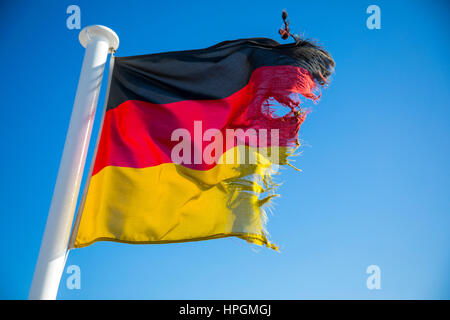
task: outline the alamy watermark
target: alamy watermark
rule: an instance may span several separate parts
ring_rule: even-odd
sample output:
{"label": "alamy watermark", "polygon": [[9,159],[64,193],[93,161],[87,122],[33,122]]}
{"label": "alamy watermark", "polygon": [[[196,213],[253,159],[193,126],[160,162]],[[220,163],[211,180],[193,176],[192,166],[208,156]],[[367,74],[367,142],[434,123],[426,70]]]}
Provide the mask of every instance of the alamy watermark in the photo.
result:
{"label": "alamy watermark", "polygon": [[70,15],[66,20],[66,27],[70,30],[77,29],[78,31],[81,27],[81,10],[79,6],[77,5],[69,5],[66,10],[66,13]]}
{"label": "alamy watermark", "polygon": [[81,288],[81,270],[79,266],[77,265],[71,265],[67,267],[66,273],[71,275],[67,278],[66,283],[66,287],[70,290],[75,290],[73,289],[80,290]]}
{"label": "alamy watermark", "polygon": [[366,272],[366,273],[371,275],[366,279],[366,285],[369,290],[375,290],[373,289],[380,290],[381,288],[381,268],[377,265],[371,265],[367,267]]}
{"label": "alamy watermark", "polygon": [[371,5],[367,7],[366,13],[371,15],[367,18],[366,23],[366,25],[369,30],[377,29],[381,29],[381,10],[379,6],[377,5]]}
{"label": "alamy watermark", "polygon": [[[221,130],[214,128],[209,128],[203,134],[202,125],[202,121],[194,121],[194,127],[193,138],[190,131],[184,128],[179,128],[173,131],[171,137],[171,141],[179,142],[171,149],[171,159],[173,163],[178,164],[257,164],[263,157],[275,164],[280,163],[279,146],[280,138],[279,129],[257,129],[250,128],[245,130],[240,128],[236,129],[224,129],[225,137]],[[254,147],[254,151],[246,152],[245,146]],[[203,149],[204,141],[207,145]]]}

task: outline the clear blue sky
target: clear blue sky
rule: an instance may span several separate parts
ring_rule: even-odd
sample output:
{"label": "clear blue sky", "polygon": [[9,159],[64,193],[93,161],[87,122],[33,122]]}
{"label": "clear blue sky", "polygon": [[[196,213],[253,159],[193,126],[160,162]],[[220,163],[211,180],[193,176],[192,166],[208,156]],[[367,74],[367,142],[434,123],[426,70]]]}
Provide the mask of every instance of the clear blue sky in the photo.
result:
{"label": "clear blue sky", "polygon": [[[169,299],[265,299],[346,298],[367,299],[450,298],[450,173],[450,119],[449,66],[450,50],[449,5],[444,1],[229,1],[78,1],[2,1],[0,5],[0,54],[2,135],[0,225],[0,299],[23,299],[27,297],[52,195],[84,52],[78,41],[78,30],[66,29],[66,7],[75,3],[81,7],[81,25],[102,24],[116,30],[121,42],[117,55],[122,56],[207,47],[221,41],[249,37],[269,37],[280,40],[277,31],[281,24],[280,11],[287,7],[294,31],[319,40],[331,52],[337,63],[336,73],[331,84],[302,127],[303,153],[296,162],[302,173],[289,169],[283,172],[283,185],[268,227],[273,241],[282,247],[281,253],[249,245],[240,239],[227,239],[168,245],[130,245],[104,242],[71,251],[66,265],[80,265],[82,290],[68,290],[65,284],[68,274],[63,274],[58,299],[128,298]],[[381,268],[381,290],[367,290],[366,285],[366,268],[373,263]],[[381,30],[368,30],[366,9],[372,3],[381,7]],[[104,99],[104,86],[100,100]]]}

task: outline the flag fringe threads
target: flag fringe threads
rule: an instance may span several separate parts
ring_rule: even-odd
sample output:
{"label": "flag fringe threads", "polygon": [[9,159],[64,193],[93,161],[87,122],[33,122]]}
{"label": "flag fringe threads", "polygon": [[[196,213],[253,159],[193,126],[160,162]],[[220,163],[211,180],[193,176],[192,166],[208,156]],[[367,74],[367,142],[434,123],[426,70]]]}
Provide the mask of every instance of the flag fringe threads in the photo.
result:
{"label": "flag fringe threads", "polygon": [[[257,245],[263,245],[278,251],[278,247],[269,241],[269,234],[266,228],[268,217],[274,198],[278,196],[277,189],[280,185],[275,178],[279,173],[279,169],[290,166],[297,170],[291,163],[300,144],[298,136],[299,130],[309,111],[302,109],[302,97],[315,102],[320,98],[320,87],[326,86],[333,71],[335,64],[329,53],[310,41],[300,40],[295,43],[281,46],[291,57],[295,57],[296,63],[289,65],[265,66],[259,67],[253,74],[245,106],[230,114],[227,123],[232,123],[232,129],[267,129],[267,141],[271,141],[271,129],[279,129],[279,143],[265,146],[245,142],[232,149],[224,150],[216,166],[204,171],[191,168],[182,164],[170,169],[175,164],[163,164],[147,167],[126,168],[110,165],[100,168],[95,177],[97,184],[90,201],[88,192],[89,214],[95,213],[96,223],[101,220],[97,202],[97,196],[115,200],[116,191],[108,195],[100,188],[102,184],[114,180],[114,170],[125,170],[119,174],[128,184],[132,180],[130,172],[148,172],[152,175],[159,175],[164,170],[168,174],[177,174],[180,178],[195,184],[198,189],[206,192],[213,189],[225,195],[227,211],[234,216],[230,228],[225,222],[223,228],[217,228],[217,232],[205,234],[191,232],[185,237],[166,236],[173,229],[152,238],[129,233],[110,225],[114,222],[120,220],[119,226],[129,226],[121,220],[124,215],[117,206],[114,210],[114,218],[107,221],[105,232],[97,232],[94,225],[83,226],[83,218],[80,226],[92,234],[77,235],[74,247],[84,247],[98,241],[112,241],[125,243],[146,244],[172,243],[232,237],[237,237]],[[221,166],[220,160],[228,157],[231,152],[233,157],[245,155],[245,159],[252,157],[257,161],[248,164],[245,161],[233,166],[230,174],[228,163],[220,174],[213,170]],[[279,115],[280,109],[287,111],[284,115]],[[277,154],[277,160],[273,161],[273,154]],[[274,50],[279,50],[271,45],[266,45]],[[157,169],[165,165],[168,169]],[[119,188],[129,188],[126,184]],[[203,174],[211,174],[211,176],[200,176]],[[150,172],[146,169],[156,169]],[[264,48],[263,42],[259,47]]]}
{"label": "flag fringe threads", "polygon": [[[277,73],[271,73],[269,78],[263,73],[257,74],[263,78],[256,82],[260,84],[255,89],[254,98],[247,110],[249,114],[245,118],[250,119],[249,127],[261,129],[280,129],[280,144],[287,148],[278,148],[279,163],[275,164],[270,161],[271,152],[272,148],[268,148],[268,158],[259,153],[256,155],[257,163],[252,165],[242,165],[238,167],[239,177],[229,179],[223,182],[230,196],[228,205],[232,208],[245,198],[249,198],[257,209],[253,213],[256,219],[261,219],[262,223],[261,235],[241,235],[240,238],[258,245],[264,245],[279,252],[279,247],[268,241],[269,234],[266,228],[268,218],[267,209],[271,207],[273,199],[280,195],[275,191],[282,184],[275,182],[273,176],[279,174],[279,168],[289,166],[298,171],[302,171],[292,165],[292,159],[300,145],[298,134],[301,125],[309,112],[302,110],[301,105],[300,95],[316,103],[320,97],[319,86],[326,85],[334,67],[334,62],[329,54],[310,42],[302,41],[296,44],[303,49],[297,54],[308,61],[303,66],[309,69],[294,68],[279,69]],[[283,116],[279,117],[275,113],[280,106],[286,108],[290,111]],[[247,152],[258,152],[248,148]]]}

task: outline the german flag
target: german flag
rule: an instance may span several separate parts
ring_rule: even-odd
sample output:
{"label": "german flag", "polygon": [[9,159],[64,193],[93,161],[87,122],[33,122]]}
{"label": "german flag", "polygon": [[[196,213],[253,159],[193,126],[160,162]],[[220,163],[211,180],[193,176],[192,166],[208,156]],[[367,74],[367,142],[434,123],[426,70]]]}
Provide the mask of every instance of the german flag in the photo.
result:
{"label": "german flag", "polygon": [[[301,107],[302,97],[317,101],[317,88],[325,84],[334,66],[334,61],[328,53],[309,41],[300,40],[295,43],[282,45],[264,37],[223,42],[205,49],[115,58],[110,83],[110,89],[94,163],[72,236],[71,247],[85,247],[97,241],[113,241],[138,244],[156,244],[204,240],[235,236],[250,242],[276,249],[269,241],[265,226],[266,219],[265,208],[276,194],[272,175],[278,166],[289,165],[289,157],[299,145],[298,131],[307,114]],[[285,108],[286,114],[278,114],[281,108]]]}

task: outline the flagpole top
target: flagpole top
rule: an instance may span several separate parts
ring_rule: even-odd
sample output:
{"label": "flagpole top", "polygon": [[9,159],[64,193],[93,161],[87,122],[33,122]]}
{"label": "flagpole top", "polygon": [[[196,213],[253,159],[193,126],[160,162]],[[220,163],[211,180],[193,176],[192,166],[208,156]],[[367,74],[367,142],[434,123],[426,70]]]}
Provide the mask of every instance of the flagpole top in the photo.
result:
{"label": "flagpole top", "polygon": [[101,40],[99,39],[105,40],[105,39],[109,42],[110,48],[114,51],[118,49],[119,43],[119,38],[115,32],[111,29],[107,27],[100,25],[92,25],[82,29],[79,35],[79,40],[82,45],[86,48],[89,43],[93,40]]}

